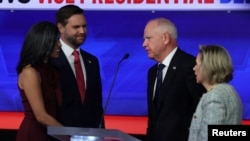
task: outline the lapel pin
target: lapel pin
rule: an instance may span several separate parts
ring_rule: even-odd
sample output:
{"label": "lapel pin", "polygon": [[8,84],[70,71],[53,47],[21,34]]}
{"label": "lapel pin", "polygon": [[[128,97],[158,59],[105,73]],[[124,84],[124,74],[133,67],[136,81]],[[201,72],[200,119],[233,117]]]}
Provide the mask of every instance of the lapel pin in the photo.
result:
{"label": "lapel pin", "polygon": [[173,69],[176,70],[176,66],[173,66]]}

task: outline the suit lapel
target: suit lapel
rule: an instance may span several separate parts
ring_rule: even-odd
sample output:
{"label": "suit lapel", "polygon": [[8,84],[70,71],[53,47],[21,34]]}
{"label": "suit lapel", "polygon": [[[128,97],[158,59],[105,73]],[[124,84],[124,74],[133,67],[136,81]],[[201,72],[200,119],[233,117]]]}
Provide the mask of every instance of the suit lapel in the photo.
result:
{"label": "suit lapel", "polygon": [[165,98],[165,97],[168,93],[168,92],[170,88],[171,90],[170,85],[174,80],[173,81],[175,74],[176,76],[176,73],[179,68],[179,64],[181,57],[181,50],[179,49],[178,48],[172,59],[170,63],[166,74],[163,81],[163,86],[161,90],[160,99],[158,104],[159,108],[161,107],[162,103]]}
{"label": "suit lapel", "polygon": [[67,73],[63,73],[69,75],[72,75],[68,77],[70,78],[70,77],[75,79],[74,73],[65,55],[61,49],[60,53],[60,57],[58,59],[57,63],[61,69],[62,70]]}
{"label": "suit lapel", "polygon": [[[148,76],[150,76],[149,81],[149,87],[150,85],[149,90],[150,92],[154,92],[154,88],[156,76],[157,70],[157,65],[155,65],[152,69],[151,73],[153,74]],[[151,95],[151,100],[153,97],[153,95]]]}

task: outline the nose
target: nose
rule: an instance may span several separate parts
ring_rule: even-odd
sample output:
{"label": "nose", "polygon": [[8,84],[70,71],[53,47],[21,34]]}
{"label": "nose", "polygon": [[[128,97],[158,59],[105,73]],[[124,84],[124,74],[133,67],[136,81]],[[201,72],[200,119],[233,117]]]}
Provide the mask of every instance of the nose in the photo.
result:
{"label": "nose", "polygon": [[195,71],[196,65],[193,67],[193,71]]}
{"label": "nose", "polygon": [[145,48],[147,45],[146,40],[144,40],[142,44],[143,47]]}
{"label": "nose", "polygon": [[85,33],[85,35],[87,31],[86,27],[83,27],[79,28],[79,30],[80,33]]}

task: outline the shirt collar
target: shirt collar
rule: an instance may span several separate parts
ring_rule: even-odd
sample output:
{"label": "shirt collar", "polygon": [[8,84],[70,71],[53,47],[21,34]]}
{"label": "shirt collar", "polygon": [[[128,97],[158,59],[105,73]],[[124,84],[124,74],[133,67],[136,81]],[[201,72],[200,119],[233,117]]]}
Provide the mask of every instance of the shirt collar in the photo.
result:
{"label": "shirt collar", "polygon": [[[60,41],[62,45],[61,49],[62,49],[66,56],[71,56],[73,51],[74,51],[74,49],[68,45],[61,39],[60,40]],[[78,51],[80,51],[80,48],[75,49]]]}
{"label": "shirt collar", "polygon": [[174,55],[177,50],[177,47],[175,48],[171,51],[169,55],[166,56],[162,63],[163,64],[168,67]]}

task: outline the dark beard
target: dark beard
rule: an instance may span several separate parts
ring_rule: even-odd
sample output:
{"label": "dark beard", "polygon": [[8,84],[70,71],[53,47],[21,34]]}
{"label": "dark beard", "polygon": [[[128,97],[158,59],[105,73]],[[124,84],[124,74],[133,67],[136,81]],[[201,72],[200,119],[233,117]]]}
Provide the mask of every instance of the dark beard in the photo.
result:
{"label": "dark beard", "polygon": [[80,43],[79,42],[78,43],[76,39],[71,37],[68,37],[66,38],[70,44],[77,48],[78,47],[84,43],[84,41]]}

